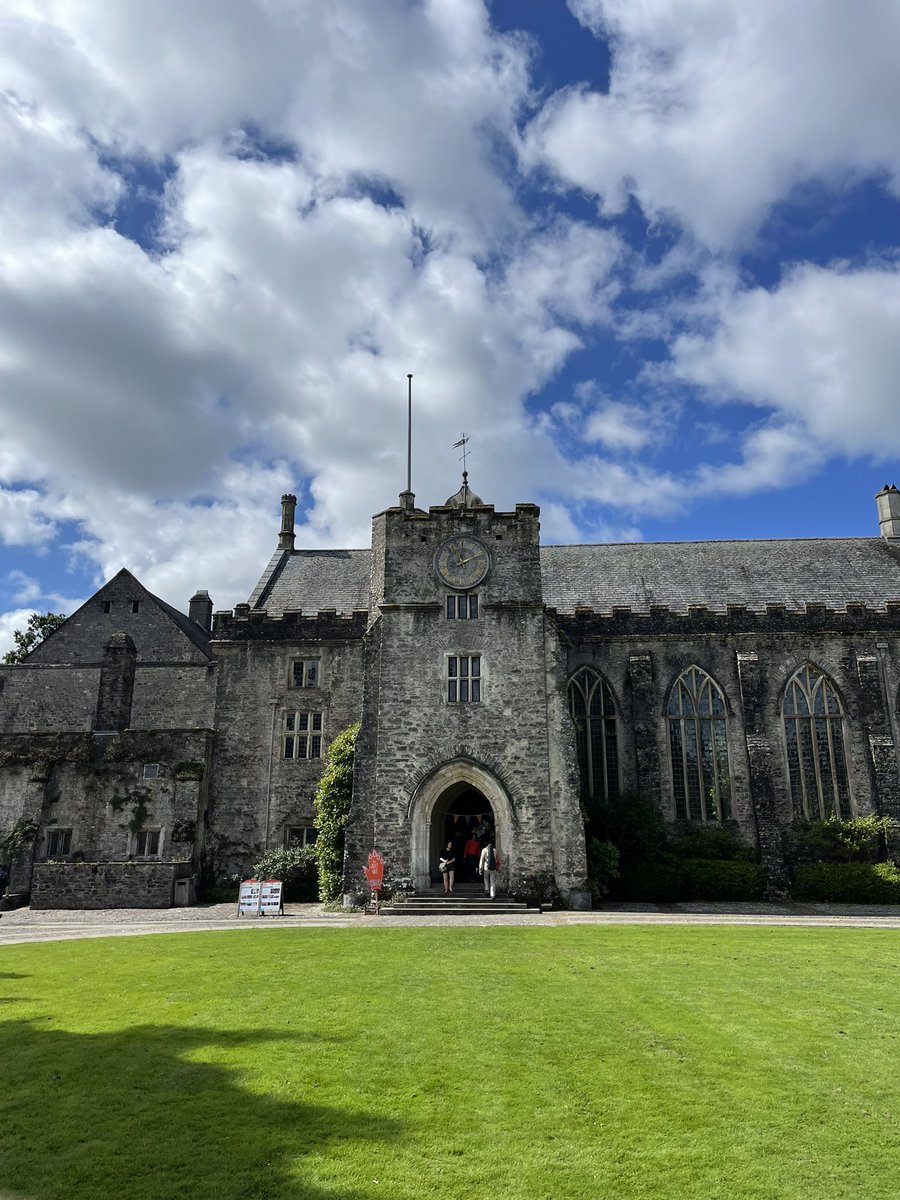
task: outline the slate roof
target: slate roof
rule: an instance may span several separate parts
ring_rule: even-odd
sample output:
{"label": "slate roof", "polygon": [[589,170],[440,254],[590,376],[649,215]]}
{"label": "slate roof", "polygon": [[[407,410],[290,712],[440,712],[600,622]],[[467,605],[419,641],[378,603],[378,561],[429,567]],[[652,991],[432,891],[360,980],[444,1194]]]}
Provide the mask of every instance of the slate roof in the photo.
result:
{"label": "slate roof", "polygon": [[859,602],[882,609],[887,601],[900,601],[900,549],[877,537],[873,538],[768,540],[542,546],[541,555],[544,602],[562,613],[572,613],[577,605],[608,613],[614,606],[630,607],[634,612],[647,612],[652,604],[683,612],[690,605],[704,605],[716,612],[731,604],[762,612],[767,604],[782,604],[789,610],[802,610],[809,601],[842,610],[848,602]]}
{"label": "slate roof", "polygon": [[[768,604],[783,604],[788,610],[802,611],[809,602],[840,610],[852,602],[882,609],[888,601],[900,602],[900,548],[879,537],[861,538],[559,545],[540,547],[544,602],[561,613],[572,613],[577,606],[608,613],[615,607],[626,607],[637,613],[646,613],[652,605],[684,613],[689,605],[704,605],[713,611],[724,612],[727,605],[743,605],[752,611],[763,611]],[[371,550],[306,550],[276,552],[250,598],[250,605],[276,615],[292,608],[310,614],[330,609],[344,615],[370,607]]]}
{"label": "slate roof", "polygon": [[210,633],[173,606],[162,600],[151,593],[148,593],[159,606],[173,621],[178,627],[208,658],[212,658],[212,653],[210,645]]}
{"label": "slate roof", "polygon": [[313,615],[320,611],[333,609],[339,614],[349,615],[356,610],[368,610],[370,603],[371,550],[303,550],[276,552],[250,598],[251,607],[268,610],[269,615],[276,616],[287,610],[301,610],[306,614]]}

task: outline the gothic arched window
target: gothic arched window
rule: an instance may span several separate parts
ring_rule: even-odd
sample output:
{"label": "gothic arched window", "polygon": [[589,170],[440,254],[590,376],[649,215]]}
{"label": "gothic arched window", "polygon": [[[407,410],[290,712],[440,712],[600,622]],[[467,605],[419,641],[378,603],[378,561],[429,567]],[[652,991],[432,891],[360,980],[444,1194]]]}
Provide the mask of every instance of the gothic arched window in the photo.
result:
{"label": "gothic arched window", "polygon": [[575,722],[578,757],[583,791],[587,794],[599,798],[617,799],[620,791],[619,766],[615,705],[610,687],[598,673],[589,667],[583,667],[575,674],[569,685],[570,712]]}
{"label": "gothic arched window", "polygon": [[731,789],[726,730],[726,713],[724,695],[713,679],[698,666],[690,666],[680,675],[673,686],[668,705],[668,722],[676,818],[700,821],[723,821],[731,818]]}
{"label": "gothic arched window", "polygon": [[816,667],[807,662],[788,680],[783,703],[783,717],[790,784],[795,814],[799,819],[816,820],[832,815],[845,819],[852,816],[845,736],[845,724],[843,708],[834,684]]}

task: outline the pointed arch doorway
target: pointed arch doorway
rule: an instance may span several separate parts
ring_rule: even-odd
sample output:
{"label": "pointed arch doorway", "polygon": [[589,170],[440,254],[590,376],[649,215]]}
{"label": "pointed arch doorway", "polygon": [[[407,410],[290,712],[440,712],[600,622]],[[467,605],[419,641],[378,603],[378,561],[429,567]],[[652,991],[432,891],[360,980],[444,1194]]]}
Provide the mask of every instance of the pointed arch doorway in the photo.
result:
{"label": "pointed arch doorway", "polygon": [[504,865],[503,877],[507,877],[508,861],[513,845],[513,817],[511,804],[504,788],[491,772],[466,759],[444,764],[416,789],[410,804],[411,832],[411,856],[415,886],[423,891],[439,881],[437,862],[448,840],[453,842],[460,859],[470,833],[474,833],[482,846],[492,834]]}
{"label": "pointed arch doorway", "polygon": [[480,791],[463,782],[448,788],[438,800],[432,813],[429,861],[432,866],[432,883],[441,882],[433,867],[449,842],[452,843],[456,860],[455,885],[457,890],[465,890],[465,886],[477,882],[477,857],[473,864],[465,849],[478,843],[478,854],[491,837],[496,841],[496,820],[490,803]]}

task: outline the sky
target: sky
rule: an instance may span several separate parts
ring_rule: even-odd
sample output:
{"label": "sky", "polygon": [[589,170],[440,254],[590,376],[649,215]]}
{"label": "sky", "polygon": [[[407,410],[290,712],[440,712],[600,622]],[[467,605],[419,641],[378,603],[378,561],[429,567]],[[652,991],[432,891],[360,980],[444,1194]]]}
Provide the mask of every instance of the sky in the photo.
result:
{"label": "sky", "polygon": [[71,612],[123,565],[177,608],[204,587],[218,610],[246,599],[276,545],[282,492],[298,495],[297,548],[368,546],[371,515],[394,503],[406,484],[407,373],[413,373],[413,489],[420,507],[441,503],[459,487],[459,438],[467,433],[471,487],[499,509],[539,502],[545,542],[878,535],[874,493],[900,478],[900,8],[896,0],[233,0],[4,0],[0,20],[0,652],[33,610]]}

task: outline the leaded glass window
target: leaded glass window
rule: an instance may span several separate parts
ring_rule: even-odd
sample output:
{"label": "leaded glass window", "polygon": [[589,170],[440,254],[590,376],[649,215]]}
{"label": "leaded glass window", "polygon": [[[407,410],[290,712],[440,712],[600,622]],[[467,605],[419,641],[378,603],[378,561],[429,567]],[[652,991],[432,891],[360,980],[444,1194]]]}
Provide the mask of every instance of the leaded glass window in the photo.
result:
{"label": "leaded glass window", "polygon": [[282,748],[282,757],[286,759],[307,759],[320,758],[322,753],[323,714],[319,712],[302,712],[288,711],[283,713]]}
{"label": "leaded glass window", "polygon": [[620,792],[619,761],[616,712],[612,692],[605,680],[593,669],[586,667],[578,671],[569,683],[569,697],[570,711],[576,726],[576,741],[582,788],[585,794],[599,798],[617,799]]}
{"label": "leaded glass window", "polygon": [[783,703],[783,716],[790,785],[795,814],[800,819],[817,820],[833,815],[846,819],[853,816],[848,775],[844,713],[839,696],[832,682],[812,664],[805,664],[788,680]]}
{"label": "leaded glass window", "polygon": [[480,655],[455,655],[447,657],[447,699],[450,704],[481,703],[481,686],[482,676]]}
{"label": "leaded glass window", "polygon": [[731,818],[731,786],[727,744],[726,710],[723,692],[712,678],[698,666],[690,666],[677,678],[671,693],[668,708],[668,719],[675,811],[676,818],[697,821],[723,821]]}

